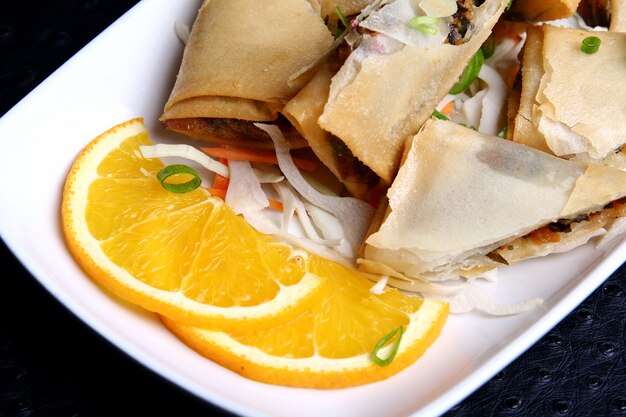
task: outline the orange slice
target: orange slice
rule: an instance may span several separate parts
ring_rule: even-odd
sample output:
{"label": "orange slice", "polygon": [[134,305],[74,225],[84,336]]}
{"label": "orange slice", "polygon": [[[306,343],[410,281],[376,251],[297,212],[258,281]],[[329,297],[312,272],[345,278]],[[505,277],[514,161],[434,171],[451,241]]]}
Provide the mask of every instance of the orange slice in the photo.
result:
{"label": "orange slice", "polygon": [[158,159],[143,159],[138,146],[151,144],[142,119],[134,119],[110,129],[91,142],[80,154],[70,170],[63,193],[62,222],[68,247],[78,263],[96,282],[120,297],[171,318],[223,329],[268,327],[295,317],[321,296],[321,281],[313,274],[306,271],[292,254],[293,249],[257,232],[220,201],[201,188],[185,194],[172,193],[162,187],[155,176],[164,166]]}
{"label": "orange slice", "polygon": [[[310,271],[325,279],[324,296],[301,315],[285,323],[265,330],[224,332],[194,326],[163,317],[164,324],[184,342],[201,354],[246,377],[268,383],[303,387],[332,388],[352,386],[385,379],[410,365],[420,357],[439,335],[448,315],[449,307],[446,303],[406,295],[396,290],[389,289],[380,296],[370,292],[371,282],[355,271],[314,256],[309,256],[306,262]],[[387,366],[380,366],[372,361],[372,353],[379,340],[400,326],[404,329],[395,358]],[[388,355],[393,345],[387,345],[377,355],[383,359]]]}

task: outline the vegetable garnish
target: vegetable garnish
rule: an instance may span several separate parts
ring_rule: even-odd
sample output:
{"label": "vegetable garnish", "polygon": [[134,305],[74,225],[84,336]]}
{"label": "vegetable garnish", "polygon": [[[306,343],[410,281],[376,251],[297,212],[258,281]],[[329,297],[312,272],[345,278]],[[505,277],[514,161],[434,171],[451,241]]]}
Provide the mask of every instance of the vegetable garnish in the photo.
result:
{"label": "vegetable garnish", "polygon": [[[269,164],[278,164],[278,160],[274,152],[270,152],[244,148],[235,148],[231,147],[227,148],[223,148],[213,147],[215,148],[202,147],[201,150],[209,156],[220,158],[225,158],[231,160],[266,163]],[[310,160],[299,158],[292,158],[296,166],[303,171],[313,172],[317,169],[318,165],[316,162]]]}
{"label": "vegetable garnish", "polygon": [[337,14],[339,18],[339,19],[344,26],[346,28],[350,27],[350,24],[347,18],[338,5],[335,8]]}
{"label": "vegetable garnish", "polygon": [[279,128],[274,125],[255,123],[255,126],[267,132],[273,140],[280,169],[287,180],[303,198],[316,205],[325,209],[336,217],[342,225],[346,238],[353,250],[357,250],[364,239],[374,214],[374,208],[363,201],[350,197],[335,197],[323,194],[311,186],[304,178],[295,165],[289,152],[289,146]]}
{"label": "vegetable garnish", "polygon": [[431,116],[435,117],[438,119],[447,121],[450,120],[448,117],[437,110],[435,109],[432,114]]}
{"label": "vegetable garnish", "polygon": [[483,54],[484,59],[487,59],[491,57],[495,53],[496,47],[495,35],[492,33],[488,38],[483,44],[481,47],[481,50]]}
{"label": "vegetable garnish", "polygon": [[587,54],[595,54],[599,49],[601,43],[601,39],[595,36],[591,36],[584,38],[581,44],[581,51]]}
{"label": "vegetable garnish", "polygon": [[498,137],[505,139],[507,138],[508,130],[508,125],[509,124],[505,125],[503,129],[498,133]]}
{"label": "vegetable garnish", "polygon": [[472,58],[468,65],[463,72],[459,80],[451,89],[449,93],[452,94],[459,94],[466,90],[469,86],[477,77],[483,65],[484,61],[484,57],[483,53],[480,48]]}
{"label": "vegetable garnish", "polygon": [[[180,164],[176,164],[167,166],[160,171],[158,173],[156,177],[162,186],[168,191],[176,193],[185,193],[190,192],[199,187],[202,181],[196,171],[192,168],[186,165]],[[187,174],[193,177],[188,181],[180,183],[173,183],[167,182],[167,179],[176,174]]]}
{"label": "vegetable garnish", "polygon": [[[372,352],[372,359],[377,365],[382,366],[386,366],[390,364],[393,360],[397,354],[402,337],[403,333],[403,327],[399,326],[393,330],[379,341],[374,348]],[[398,337],[394,342],[390,353],[387,357],[383,359],[378,356],[378,352],[386,345],[388,341],[392,339],[397,333],[399,333]]]}
{"label": "vegetable garnish", "polygon": [[205,168],[224,177],[229,177],[229,170],[226,165],[211,158],[192,146],[184,144],[158,144],[156,145],[139,147],[141,153],[144,158],[180,157],[197,162]]}
{"label": "vegetable garnish", "polygon": [[435,26],[439,19],[435,17],[425,16],[417,16],[408,21],[407,25],[412,28],[420,31],[425,34],[433,35],[439,32],[436,26]]}

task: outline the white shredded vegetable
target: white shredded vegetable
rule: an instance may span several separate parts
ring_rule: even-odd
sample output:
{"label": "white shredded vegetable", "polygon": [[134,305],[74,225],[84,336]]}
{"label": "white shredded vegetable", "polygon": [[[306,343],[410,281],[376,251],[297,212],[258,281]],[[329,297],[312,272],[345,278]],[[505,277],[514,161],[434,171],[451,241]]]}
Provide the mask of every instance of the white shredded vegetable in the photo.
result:
{"label": "white shredded vegetable", "polygon": [[230,176],[228,167],[220,162],[213,159],[199,150],[192,146],[184,144],[156,144],[158,145],[146,146],[140,146],[140,150],[144,158],[180,157],[186,159],[196,162],[208,170],[227,178]]}
{"label": "white shredded vegetable", "polygon": [[472,97],[465,100],[461,107],[461,113],[464,118],[464,123],[468,126],[476,127],[480,124],[480,120],[482,115],[482,105],[483,99],[486,94],[486,90],[482,90]]}
{"label": "white shredded vegetable", "polygon": [[332,247],[340,243],[338,239],[332,240],[328,240],[321,238],[312,223],[303,202],[299,199],[294,190],[293,191],[287,182],[283,183],[274,184],[274,187],[279,195],[284,205],[287,201],[291,207],[291,205],[295,206],[295,210],[298,215],[298,220],[302,227],[306,236],[312,241],[318,244]]}
{"label": "white shredded vegetable", "polygon": [[269,200],[263,191],[259,182],[249,162],[243,161],[229,160],[230,179],[225,199],[226,204],[230,206],[236,214],[239,214],[259,211],[269,206]]}
{"label": "white shredded vegetable", "polygon": [[262,184],[269,184],[278,183],[284,180],[284,176],[275,173],[262,170],[256,168],[252,168],[253,171],[258,180]]}
{"label": "white shredded vegetable", "polygon": [[323,194],[318,191],[307,182],[295,165],[289,152],[289,146],[278,127],[271,125],[255,123],[256,126],[269,134],[274,143],[279,166],[281,170],[291,185],[308,201],[331,212],[341,223],[347,239],[354,250],[360,246],[365,236],[374,212],[373,207],[363,201],[350,197],[336,197]]}
{"label": "white shredded vegetable", "polygon": [[343,257],[335,251],[325,246],[317,244],[309,239],[304,239],[288,233],[282,232],[278,226],[272,222],[264,212],[258,212],[244,213],[243,216],[250,225],[259,231],[265,234],[271,235],[278,239],[295,247],[300,248],[309,252],[341,264],[348,267],[354,267],[353,260]]}
{"label": "white shredded vegetable", "polygon": [[338,245],[333,246],[333,249],[343,256],[350,259],[354,258],[355,253],[348,241],[345,238],[345,234],[342,226],[335,216],[323,209],[308,202],[304,201],[305,207],[312,221],[325,239],[335,239],[339,241]]}
{"label": "white shredded vegetable", "polygon": [[480,122],[477,128],[482,133],[495,136],[499,133],[502,128],[500,121],[506,104],[508,95],[507,86],[498,72],[488,65],[483,65],[477,77],[484,81],[487,85],[486,93],[482,100],[482,108]]}
{"label": "white shredded vegetable", "polygon": [[384,290],[387,285],[389,278],[389,276],[381,276],[381,278],[370,288],[370,292],[377,295],[380,295],[384,293]]}

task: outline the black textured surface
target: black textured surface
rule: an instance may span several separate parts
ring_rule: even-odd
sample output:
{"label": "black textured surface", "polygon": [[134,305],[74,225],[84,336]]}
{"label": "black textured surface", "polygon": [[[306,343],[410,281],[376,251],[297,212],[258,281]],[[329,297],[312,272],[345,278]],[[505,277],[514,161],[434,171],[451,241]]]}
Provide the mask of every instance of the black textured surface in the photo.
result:
{"label": "black textured surface", "polygon": [[[174,415],[188,416],[229,415],[177,388],[130,359],[78,320],[46,292],[0,242],[0,260],[3,270],[0,294],[0,416],[15,417]],[[446,416],[626,416],[626,365],[625,361],[626,313],[626,268],[622,267],[574,312],[522,356],[449,412]],[[0,116],[8,110],[90,40],[138,1],[132,0],[23,0],[19,2],[2,1],[0,16]],[[40,314],[35,316],[24,311],[24,305]]]}

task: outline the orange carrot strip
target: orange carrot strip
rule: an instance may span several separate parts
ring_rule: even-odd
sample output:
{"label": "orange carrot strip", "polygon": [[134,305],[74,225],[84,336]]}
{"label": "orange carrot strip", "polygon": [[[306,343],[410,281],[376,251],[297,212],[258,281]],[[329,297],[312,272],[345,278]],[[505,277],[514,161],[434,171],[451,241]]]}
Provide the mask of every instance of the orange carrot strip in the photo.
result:
{"label": "orange carrot strip", "polygon": [[213,196],[221,199],[224,200],[226,195],[226,191],[225,189],[209,188],[205,187],[206,190]]}
{"label": "orange carrot strip", "polygon": [[282,202],[271,199],[269,199],[269,208],[279,211],[283,211],[283,204]]}
{"label": "orange carrot strip", "polygon": [[[202,147],[201,150],[210,156],[235,160],[241,160],[253,162],[258,162],[272,164],[277,164],[278,162],[275,153],[242,148],[210,148]],[[318,164],[316,162],[300,158],[292,158],[296,166],[303,171],[312,172],[316,170]]]}
{"label": "orange carrot strip", "polygon": [[229,179],[220,175],[216,173],[214,178],[213,187],[215,189],[224,190],[224,191],[228,189],[229,181]]}
{"label": "orange carrot strip", "polygon": [[450,101],[442,108],[441,113],[447,115],[453,114],[452,113],[454,109],[454,101]]}

